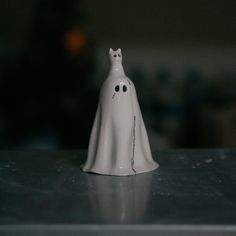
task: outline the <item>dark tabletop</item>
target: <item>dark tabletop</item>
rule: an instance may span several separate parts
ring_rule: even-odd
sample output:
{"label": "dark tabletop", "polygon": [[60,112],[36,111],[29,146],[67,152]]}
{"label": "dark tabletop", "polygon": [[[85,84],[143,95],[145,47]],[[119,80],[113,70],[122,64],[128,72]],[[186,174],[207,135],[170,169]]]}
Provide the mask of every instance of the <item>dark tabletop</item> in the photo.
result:
{"label": "dark tabletop", "polygon": [[[224,231],[224,235],[236,235],[236,149],[217,149],[213,150],[183,150],[161,151],[153,156],[161,166],[156,170],[148,173],[125,177],[115,177],[84,173],[79,169],[86,157],[86,151],[0,151],[0,235],[15,235],[16,231],[27,232],[37,231],[39,236],[41,231],[62,232],[78,232],[89,233],[93,231],[97,233],[106,228],[107,232],[111,229],[130,231],[134,229],[154,231],[158,230],[165,231],[165,227],[173,233],[180,229],[189,230],[193,229],[203,231],[208,230],[207,236],[216,229],[217,232]],[[180,235],[185,235],[182,231]]]}

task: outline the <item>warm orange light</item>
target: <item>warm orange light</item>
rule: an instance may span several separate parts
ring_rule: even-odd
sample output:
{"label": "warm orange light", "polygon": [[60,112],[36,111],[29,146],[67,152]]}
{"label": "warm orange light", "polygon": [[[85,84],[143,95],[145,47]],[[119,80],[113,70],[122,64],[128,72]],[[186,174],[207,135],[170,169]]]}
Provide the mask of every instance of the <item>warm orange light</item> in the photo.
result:
{"label": "warm orange light", "polygon": [[87,43],[87,39],[85,35],[82,31],[78,29],[76,29],[66,32],[65,37],[65,47],[69,54],[73,56],[78,54],[85,46]]}

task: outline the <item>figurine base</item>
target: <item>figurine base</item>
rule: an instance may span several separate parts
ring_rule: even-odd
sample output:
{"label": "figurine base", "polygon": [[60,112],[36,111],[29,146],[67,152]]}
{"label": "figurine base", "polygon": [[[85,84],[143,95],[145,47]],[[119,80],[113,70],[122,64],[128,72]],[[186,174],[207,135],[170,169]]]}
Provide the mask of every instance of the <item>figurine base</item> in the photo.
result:
{"label": "figurine base", "polygon": [[135,169],[124,170],[120,169],[107,171],[91,168],[92,169],[84,169],[84,165],[81,166],[81,170],[84,172],[92,173],[101,175],[116,176],[129,176],[139,174],[150,172],[155,170],[160,166],[156,163],[152,163],[149,167],[140,169],[141,170]]}

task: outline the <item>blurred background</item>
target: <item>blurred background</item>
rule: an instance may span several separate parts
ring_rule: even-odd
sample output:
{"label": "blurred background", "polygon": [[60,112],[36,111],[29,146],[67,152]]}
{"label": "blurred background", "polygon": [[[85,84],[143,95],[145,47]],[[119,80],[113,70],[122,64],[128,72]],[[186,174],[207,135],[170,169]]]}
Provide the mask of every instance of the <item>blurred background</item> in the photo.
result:
{"label": "blurred background", "polygon": [[72,149],[87,148],[90,133],[97,105],[100,86],[107,75],[109,67],[108,58],[108,48],[123,48],[123,64],[127,75],[135,84],[144,119],[153,151],[161,149],[174,148],[236,147],[236,0],[200,0],[196,1],[180,0],[157,1],[153,0],[139,1],[124,0],[116,1],[103,0],[99,1],[86,0],[0,0],[0,149]]}

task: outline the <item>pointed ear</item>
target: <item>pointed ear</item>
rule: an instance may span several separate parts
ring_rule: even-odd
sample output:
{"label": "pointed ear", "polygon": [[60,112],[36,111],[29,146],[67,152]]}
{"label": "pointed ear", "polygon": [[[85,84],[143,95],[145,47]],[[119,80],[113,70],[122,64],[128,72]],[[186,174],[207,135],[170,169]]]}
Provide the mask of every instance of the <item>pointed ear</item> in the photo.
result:
{"label": "pointed ear", "polygon": [[121,53],[121,49],[119,47],[117,50],[118,53]]}
{"label": "pointed ear", "polygon": [[109,50],[110,55],[113,51],[113,49],[111,47]]}

